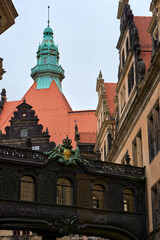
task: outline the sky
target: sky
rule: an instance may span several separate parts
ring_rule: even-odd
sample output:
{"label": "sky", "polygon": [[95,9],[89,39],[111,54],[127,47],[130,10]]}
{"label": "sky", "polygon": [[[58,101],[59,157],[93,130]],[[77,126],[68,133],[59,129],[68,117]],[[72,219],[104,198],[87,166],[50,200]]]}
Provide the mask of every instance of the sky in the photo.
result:
{"label": "sky", "polygon": [[[31,70],[36,64],[36,53],[38,49],[38,45],[42,42],[43,36],[43,30],[47,27],[48,9],[50,5],[50,24],[54,33],[54,42],[58,45],[60,56],[60,64],[65,71],[65,78],[62,83],[63,92],[71,106],[73,110],[96,109],[98,100],[96,89],[96,83],[99,72],[101,69],[105,82],[117,82],[117,77],[119,60],[118,51],[116,48],[119,36],[119,21],[117,18],[118,0],[26,0],[12,0],[19,15],[16,19],[14,25],[1,35],[0,40],[0,57],[3,58],[3,67],[6,71],[0,84],[0,90],[6,88],[8,101],[20,100],[28,89],[33,84],[33,80],[30,76]],[[132,10],[135,16],[151,16],[149,9],[151,0],[130,0],[129,2]]]}

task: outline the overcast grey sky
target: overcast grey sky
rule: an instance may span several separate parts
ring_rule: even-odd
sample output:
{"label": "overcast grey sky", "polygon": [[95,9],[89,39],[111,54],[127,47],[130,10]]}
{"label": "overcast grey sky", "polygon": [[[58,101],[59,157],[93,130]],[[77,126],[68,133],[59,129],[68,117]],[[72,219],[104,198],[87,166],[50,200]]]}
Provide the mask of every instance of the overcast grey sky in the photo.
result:
{"label": "overcast grey sky", "polygon": [[[63,81],[63,91],[73,110],[96,109],[97,104],[96,81],[100,68],[106,82],[117,82],[117,73],[119,57],[116,46],[119,36],[119,21],[117,18],[118,0],[12,0],[15,6],[19,15],[16,19],[16,24],[0,36],[0,47],[1,45],[0,55],[4,60],[4,67],[7,72],[3,75],[3,79],[0,83],[0,89],[6,88],[8,101],[20,100],[32,84],[33,80],[30,76],[31,68],[36,65],[36,53],[40,42],[41,44],[43,37],[43,31],[47,24],[47,17],[48,5],[50,5],[50,25],[54,32],[54,42],[59,45],[60,59],[60,63],[65,71],[65,78]],[[131,8],[135,16],[151,16],[149,9],[151,0],[130,0]]]}

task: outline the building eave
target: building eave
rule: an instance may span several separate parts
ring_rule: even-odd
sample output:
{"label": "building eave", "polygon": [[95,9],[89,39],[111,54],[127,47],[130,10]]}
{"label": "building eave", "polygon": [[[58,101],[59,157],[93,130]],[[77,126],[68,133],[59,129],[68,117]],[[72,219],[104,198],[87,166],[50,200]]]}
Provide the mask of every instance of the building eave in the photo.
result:
{"label": "building eave", "polygon": [[15,19],[18,15],[18,14],[11,0],[6,0],[8,1],[2,0],[0,2],[0,13],[1,17],[0,22],[0,34],[1,34],[5,31],[15,23]]}

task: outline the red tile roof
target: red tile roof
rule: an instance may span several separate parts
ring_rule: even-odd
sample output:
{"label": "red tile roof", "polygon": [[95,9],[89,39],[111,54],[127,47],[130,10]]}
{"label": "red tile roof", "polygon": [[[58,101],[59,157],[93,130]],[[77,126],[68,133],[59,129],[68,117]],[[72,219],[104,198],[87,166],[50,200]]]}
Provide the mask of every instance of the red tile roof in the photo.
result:
{"label": "red tile roof", "polygon": [[[57,86],[54,80],[51,84],[49,89],[36,89],[36,82],[34,83],[25,95],[26,103],[32,106],[36,113],[39,119],[39,123],[43,125],[44,129],[48,126],[49,133],[51,136],[50,140],[55,142],[56,144],[61,143],[64,138],[65,138],[67,134],[69,138],[72,139],[74,147],[76,146],[74,141],[75,123],[75,119],[77,122],[78,128],[80,132],[87,132],[96,133],[97,123],[95,115],[95,111],[83,111],[73,112],[71,108],[64,95],[60,91]],[[5,126],[9,125],[9,121],[14,111],[16,110],[15,107],[21,103],[23,99],[21,101],[11,102],[5,103],[5,107],[11,105],[12,108],[7,107],[2,110],[2,114],[0,116],[0,128],[4,132]],[[90,141],[90,136],[87,140]],[[92,138],[90,142],[93,142]]]}
{"label": "red tile roof", "polygon": [[136,25],[137,29],[138,27],[139,38],[141,49],[141,51],[152,51],[152,47],[151,34],[147,32],[149,26],[152,19],[152,17],[148,17],[134,16],[134,21]]}
{"label": "red tile roof", "polygon": [[80,141],[78,142],[83,143],[95,143],[96,141],[96,132],[80,132]]}
{"label": "red tile roof", "polygon": [[115,91],[117,84],[115,83],[104,83],[106,94],[107,102],[110,112],[111,117],[112,117],[116,107],[116,105],[114,101],[114,99],[116,95],[116,91]]}
{"label": "red tile roof", "polygon": [[5,102],[4,106],[3,107],[2,113],[0,115],[0,131],[1,129],[3,133],[4,131],[6,126],[10,125],[9,121],[11,117],[13,114],[13,113],[16,109],[16,107],[19,103],[19,101],[13,101],[9,102]]}
{"label": "red tile roof", "polygon": [[146,72],[150,66],[150,64],[152,52],[142,52],[141,51],[140,56],[143,60],[145,62]]}
{"label": "red tile roof", "polygon": [[141,52],[140,55],[145,63],[146,67],[146,69],[147,71],[150,65],[152,49],[152,45],[151,34],[147,32],[149,26],[151,21],[152,17],[144,17],[134,16],[134,21],[138,30],[139,35],[140,49]]}

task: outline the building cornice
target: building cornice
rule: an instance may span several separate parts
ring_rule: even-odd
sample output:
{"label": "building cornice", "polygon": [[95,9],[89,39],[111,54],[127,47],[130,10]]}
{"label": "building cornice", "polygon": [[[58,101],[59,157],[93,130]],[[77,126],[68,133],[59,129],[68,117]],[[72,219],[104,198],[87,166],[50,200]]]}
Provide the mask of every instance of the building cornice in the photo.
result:
{"label": "building cornice", "polygon": [[125,4],[128,4],[129,0],[120,0],[119,2],[117,15],[117,19],[120,19],[122,15]]}
{"label": "building cornice", "polygon": [[5,31],[15,23],[15,19],[18,15],[18,14],[11,0],[1,0],[0,3],[1,14],[0,23],[0,34],[1,34]]}

